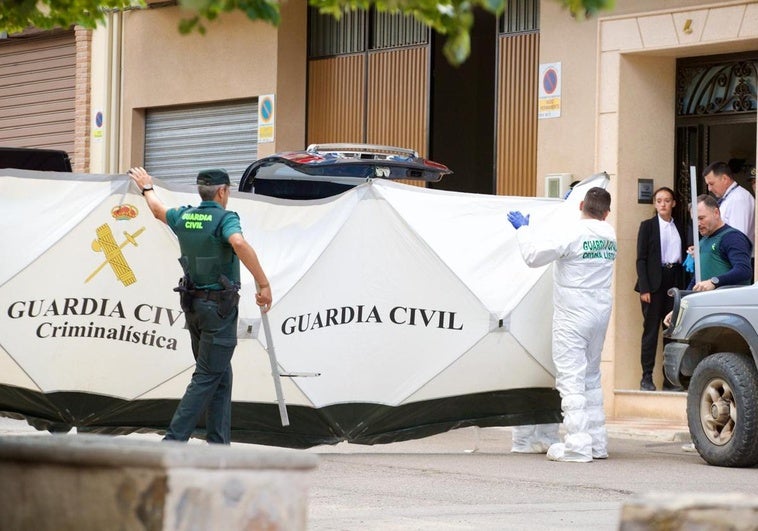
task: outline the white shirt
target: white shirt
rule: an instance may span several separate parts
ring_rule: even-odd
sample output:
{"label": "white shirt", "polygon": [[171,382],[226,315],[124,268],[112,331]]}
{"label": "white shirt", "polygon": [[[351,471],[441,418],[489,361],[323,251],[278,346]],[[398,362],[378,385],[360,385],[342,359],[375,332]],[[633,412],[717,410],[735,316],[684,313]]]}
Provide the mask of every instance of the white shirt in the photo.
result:
{"label": "white shirt", "polygon": [[661,245],[661,260],[662,264],[677,263],[682,263],[681,250],[681,237],[672,218],[669,222],[664,220],[658,215],[659,226],[659,230]]}
{"label": "white shirt", "polygon": [[744,188],[738,185],[735,181],[726,191],[724,195],[719,201],[719,207],[722,218],[724,222],[732,227],[741,231],[749,238],[752,244],[754,244],[755,223],[755,198]]}

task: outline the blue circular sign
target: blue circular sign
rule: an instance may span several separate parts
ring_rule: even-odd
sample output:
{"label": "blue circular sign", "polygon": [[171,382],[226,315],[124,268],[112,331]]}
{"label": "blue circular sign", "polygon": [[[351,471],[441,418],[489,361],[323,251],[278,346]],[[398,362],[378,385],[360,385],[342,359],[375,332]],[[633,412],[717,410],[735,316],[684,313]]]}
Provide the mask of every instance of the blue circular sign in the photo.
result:
{"label": "blue circular sign", "polygon": [[98,111],[95,116],[95,123],[97,127],[102,127],[103,125],[103,113],[99,111]]}
{"label": "blue circular sign", "polygon": [[271,99],[267,98],[262,101],[261,106],[261,115],[264,120],[268,121],[272,118],[273,112],[273,103]]}
{"label": "blue circular sign", "polygon": [[556,90],[558,82],[558,75],[556,70],[550,67],[545,73],[543,77],[543,88],[546,94],[552,94]]}

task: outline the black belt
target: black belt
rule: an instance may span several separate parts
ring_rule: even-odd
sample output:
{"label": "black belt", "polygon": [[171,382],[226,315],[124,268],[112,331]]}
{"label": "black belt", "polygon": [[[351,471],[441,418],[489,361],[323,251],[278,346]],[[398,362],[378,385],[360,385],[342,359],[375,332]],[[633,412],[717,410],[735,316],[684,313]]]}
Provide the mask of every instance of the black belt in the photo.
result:
{"label": "black belt", "polygon": [[660,266],[664,269],[671,269],[679,267],[681,267],[681,264],[679,263],[665,263]]}
{"label": "black belt", "polygon": [[217,302],[221,302],[222,298],[223,298],[222,291],[218,290],[193,290],[191,293],[194,297],[203,299]]}

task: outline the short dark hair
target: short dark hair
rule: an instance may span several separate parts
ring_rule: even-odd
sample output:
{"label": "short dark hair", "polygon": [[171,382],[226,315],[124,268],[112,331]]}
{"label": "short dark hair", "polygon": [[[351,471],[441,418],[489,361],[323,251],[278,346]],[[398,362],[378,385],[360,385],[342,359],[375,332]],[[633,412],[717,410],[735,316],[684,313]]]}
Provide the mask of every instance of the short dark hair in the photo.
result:
{"label": "short dark hair", "polygon": [[583,201],[582,211],[586,215],[592,218],[602,220],[606,213],[610,211],[611,199],[610,193],[600,187],[593,187],[587,191]]}
{"label": "short dark hair", "polygon": [[717,200],[712,196],[708,194],[702,194],[697,197],[697,203],[703,203],[707,208],[712,209],[718,209],[719,207]]}
{"label": "short dark hair", "polygon": [[712,172],[715,176],[719,177],[723,175],[727,175],[730,179],[734,177],[733,176],[731,168],[726,162],[721,161],[717,161],[712,163],[705,168],[702,173],[702,177],[704,178]]}

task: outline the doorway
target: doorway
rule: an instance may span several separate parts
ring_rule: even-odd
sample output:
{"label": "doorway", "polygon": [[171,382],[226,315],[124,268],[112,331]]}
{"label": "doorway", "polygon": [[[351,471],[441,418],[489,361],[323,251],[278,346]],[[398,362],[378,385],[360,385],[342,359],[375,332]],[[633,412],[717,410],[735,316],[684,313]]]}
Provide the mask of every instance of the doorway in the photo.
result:
{"label": "doorway", "polygon": [[[696,194],[708,193],[700,173],[709,164],[716,161],[729,162],[736,182],[755,195],[753,186],[755,181],[750,179],[756,168],[756,120],[758,113],[758,104],[756,97],[758,82],[758,51],[749,53],[681,59],[677,61],[676,171],[675,180],[675,190],[680,205],[687,205],[691,200],[690,166],[696,166]],[[675,214],[683,223],[690,224],[687,208],[682,208]]]}
{"label": "doorway", "polygon": [[494,167],[495,91],[496,81],[495,77],[497,24],[496,16],[477,8],[474,13],[476,31],[471,31],[471,52],[469,58],[460,66],[451,66],[441,51],[447,36],[434,33],[432,49],[432,57],[430,137],[430,158],[446,165],[453,170],[454,174],[437,183],[430,184],[431,188],[486,194],[494,194]]}

